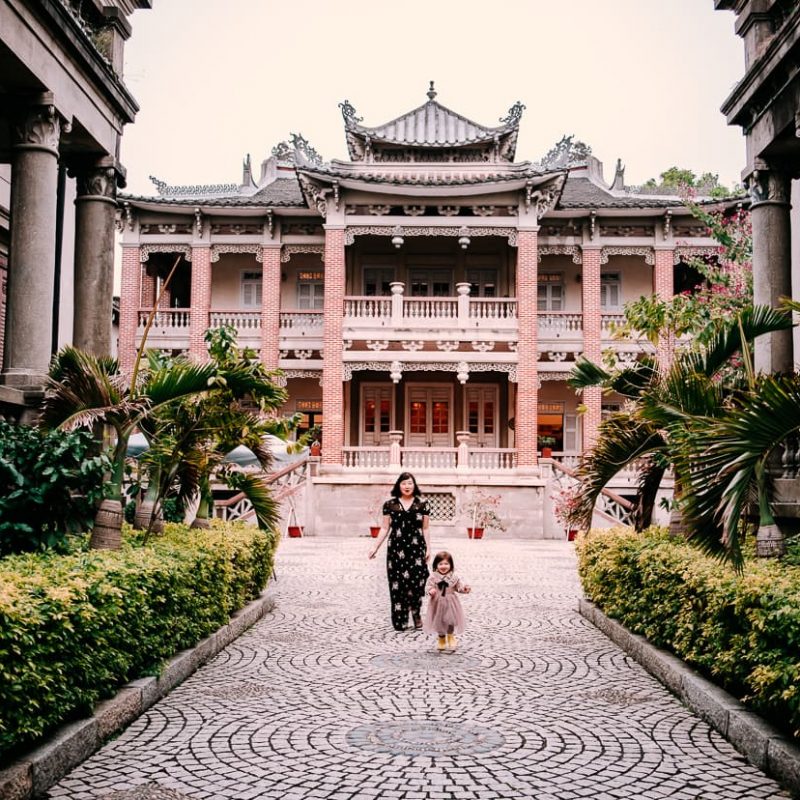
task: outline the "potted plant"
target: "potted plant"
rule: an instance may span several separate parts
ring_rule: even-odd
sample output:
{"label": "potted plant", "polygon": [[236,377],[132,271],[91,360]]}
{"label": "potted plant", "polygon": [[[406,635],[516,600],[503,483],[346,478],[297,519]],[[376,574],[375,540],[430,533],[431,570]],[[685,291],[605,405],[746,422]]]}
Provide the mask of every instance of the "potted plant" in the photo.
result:
{"label": "potted plant", "polygon": [[556,520],[564,527],[568,541],[572,541],[576,538],[579,528],[580,522],[577,516],[579,509],[579,503],[580,485],[576,483],[561,489],[550,497],[553,502],[553,510]]}
{"label": "potted plant", "polygon": [[469,493],[468,498],[461,507],[461,517],[466,521],[468,537],[472,539],[481,539],[485,530],[495,530],[503,532],[507,529],[506,523],[500,518],[497,512],[501,497],[497,495],[490,494],[483,490],[476,488]]}
{"label": "potted plant", "polygon": [[538,438],[538,445],[541,452],[541,458],[552,458],[552,448],[555,443],[555,438],[550,436],[540,435]]}
{"label": "potted plant", "polygon": [[372,495],[368,503],[367,510],[370,520],[370,534],[372,538],[377,538],[381,528],[383,506],[388,497],[388,490],[380,489]]}

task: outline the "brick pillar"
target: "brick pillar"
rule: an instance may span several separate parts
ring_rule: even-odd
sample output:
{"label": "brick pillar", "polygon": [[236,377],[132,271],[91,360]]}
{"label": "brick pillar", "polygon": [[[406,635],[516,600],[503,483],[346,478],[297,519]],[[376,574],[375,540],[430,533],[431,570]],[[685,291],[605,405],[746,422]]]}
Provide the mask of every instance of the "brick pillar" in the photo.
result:
{"label": "brick pillar", "polygon": [[[674,250],[671,248],[655,249],[655,257],[653,275],[653,291],[661,301],[668,302],[673,297],[674,291],[673,273],[674,269]],[[671,363],[675,346],[674,335],[668,334],[660,337],[658,345],[657,356],[659,363],[666,368]]]}
{"label": "brick pillar", "polygon": [[[599,363],[601,356],[601,300],[600,296],[601,270],[601,248],[582,248],[582,307],[583,351],[586,358],[595,363]],[[593,447],[597,439],[601,416],[601,405],[602,389],[598,387],[589,387],[583,390],[583,403],[586,409],[582,417],[583,431],[583,450]]]}
{"label": "brick pillar", "polygon": [[260,358],[265,367],[269,369],[277,369],[279,361],[280,305],[281,279],[280,245],[266,247],[262,247],[262,297],[261,320],[261,349]]}
{"label": "brick pillar", "polygon": [[131,372],[135,359],[137,343],[136,335],[141,296],[143,266],[140,260],[140,250],[138,245],[122,245],[122,253],[118,357],[121,370],[127,373]]}
{"label": "brick pillar", "polygon": [[342,335],[345,282],[345,232],[343,228],[326,227],[325,238],[324,298],[323,365],[322,394],[323,432],[322,465],[341,465],[344,440],[343,365],[343,339]]}
{"label": "brick pillar", "polygon": [[156,280],[154,276],[148,273],[145,264],[142,265],[141,286],[141,307],[147,309],[152,309],[155,303],[157,294],[156,289]]}
{"label": "brick pillar", "polygon": [[536,466],[537,462],[538,373],[537,314],[538,274],[538,232],[534,230],[519,230],[517,238],[517,299],[519,336],[518,347],[517,384],[517,401],[515,425],[515,442],[517,450],[518,465],[523,468]]}
{"label": "brick pillar", "polygon": [[209,325],[209,318],[211,302],[211,250],[209,246],[192,247],[191,290],[189,348],[189,356],[198,361],[204,361],[208,359],[207,345],[204,337]]}

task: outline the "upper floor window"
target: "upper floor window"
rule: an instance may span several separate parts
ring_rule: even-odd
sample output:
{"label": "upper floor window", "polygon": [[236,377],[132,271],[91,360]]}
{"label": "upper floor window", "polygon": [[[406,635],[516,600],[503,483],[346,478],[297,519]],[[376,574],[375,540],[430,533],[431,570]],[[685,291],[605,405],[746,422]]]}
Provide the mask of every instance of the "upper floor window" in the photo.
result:
{"label": "upper floor window", "polygon": [[241,301],[242,307],[253,308],[260,308],[262,303],[262,272],[257,272],[246,271],[241,273]]}
{"label": "upper floor window", "polygon": [[560,273],[539,273],[538,278],[538,288],[537,307],[538,311],[562,311],[564,308],[564,294],[563,275]]}
{"label": "upper floor window", "polygon": [[471,285],[470,294],[474,297],[480,297],[493,298],[498,296],[497,289],[497,271],[494,269],[468,269],[466,274],[467,280]]}
{"label": "upper floor window", "polygon": [[394,269],[390,267],[365,267],[364,272],[364,296],[387,296],[391,294],[390,285],[394,280]]}
{"label": "upper floor window", "polygon": [[417,269],[410,270],[410,295],[422,297],[448,297],[453,296],[452,283],[452,271],[448,269]]}
{"label": "upper floor window", "polygon": [[622,305],[621,284],[621,277],[619,273],[603,273],[601,276],[600,299],[601,309],[606,310],[615,310],[620,309]]}
{"label": "upper floor window", "polygon": [[322,309],[324,301],[324,282],[323,284],[324,274],[322,271],[309,270],[302,270],[297,273],[297,308],[300,310],[309,310]]}

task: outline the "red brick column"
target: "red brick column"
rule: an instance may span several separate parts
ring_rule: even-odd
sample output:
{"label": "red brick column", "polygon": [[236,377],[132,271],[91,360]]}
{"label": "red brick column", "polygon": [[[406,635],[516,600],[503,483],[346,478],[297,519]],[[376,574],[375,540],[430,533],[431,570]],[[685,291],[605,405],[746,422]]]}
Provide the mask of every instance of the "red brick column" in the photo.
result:
{"label": "red brick column", "polygon": [[[655,260],[653,274],[653,292],[662,300],[667,302],[673,297],[674,291],[673,275],[674,271],[674,252],[672,248],[655,250]],[[675,345],[674,336],[670,335],[662,336],[659,341],[657,355],[659,363],[665,367],[671,365]]]}
{"label": "red brick column", "polygon": [[211,302],[211,250],[209,246],[192,247],[191,290],[191,297],[189,343],[189,356],[196,360],[203,361],[208,359],[207,346],[204,337],[209,325],[209,318]]}
{"label": "red brick column", "polygon": [[141,295],[140,300],[142,308],[152,309],[155,303],[156,297],[156,279],[148,273],[145,264],[142,264],[141,287]]}
{"label": "red brick column", "polygon": [[140,250],[138,245],[122,245],[122,252],[118,357],[121,370],[130,374],[134,364],[137,344],[136,339],[136,332],[138,324],[138,316],[141,300],[141,285],[143,266],[140,260]]}
{"label": "red brick column", "polygon": [[[595,363],[599,363],[601,356],[601,299],[600,294],[601,272],[601,248],[585,248],[582,252],[582,305],[583,351],[586,358]],[[601,405],[602,389],[598,387],[589,387],[583,390],[583,403],[586,409],[582,417],[583,425],[583,449],[587,450],[593,446],[597,439],[601,416]]]}
{"label": "red brick column", "polygon": [[517,376],[517,401],[515,425],[515,441],[517,452],[518,465],[523,468],[537,465],[538,388],[537,300],[538,286],[538,232],[534,230],[519,230],[517,238],[517,307],[519,332]]}
{"label": "red brick column", "polygon": [[344,439],[343,364],[343,318],[345,283],[345,232],[343,228],[326,228],[324,280],[323,353],[322,403],[323,417],[323,444],[321,457],[323,465],[341,465]]}
{"label": "red brick column", "polygon": [[266,247],[262,247],[262,297],[261,320],[261,349],[260,358],[265,367],[269,369],[277,369],[279,361],[279,339],[281,278],[280,245]]}

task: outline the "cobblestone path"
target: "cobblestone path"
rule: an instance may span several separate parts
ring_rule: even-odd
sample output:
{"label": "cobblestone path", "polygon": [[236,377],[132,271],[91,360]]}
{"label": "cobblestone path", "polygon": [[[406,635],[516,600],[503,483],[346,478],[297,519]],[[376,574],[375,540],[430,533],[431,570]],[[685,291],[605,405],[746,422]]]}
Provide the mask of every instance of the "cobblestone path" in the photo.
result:
{"label": "cobblestone path", "polygon": [[545,800],[656,798],[718,800],[789,797],[756,769],[574,610],[579,592],[571,545],[562,542],[512,541],[498,537],[475,542],[460,538],[433,542],[452,551],[459,571],[474,589],[464,600],[469,625],[457,654],[434,653],[432,637],[416,632],[396,633],[390,628],[383,558],[367,561],[368,539],[296,539],[282,542],[277,561],[276,609],[49,792],[52,798],[112,798],[116,800],[177,800],[189,797],[219,800],[393,798],[426,800],[514,798]]}

